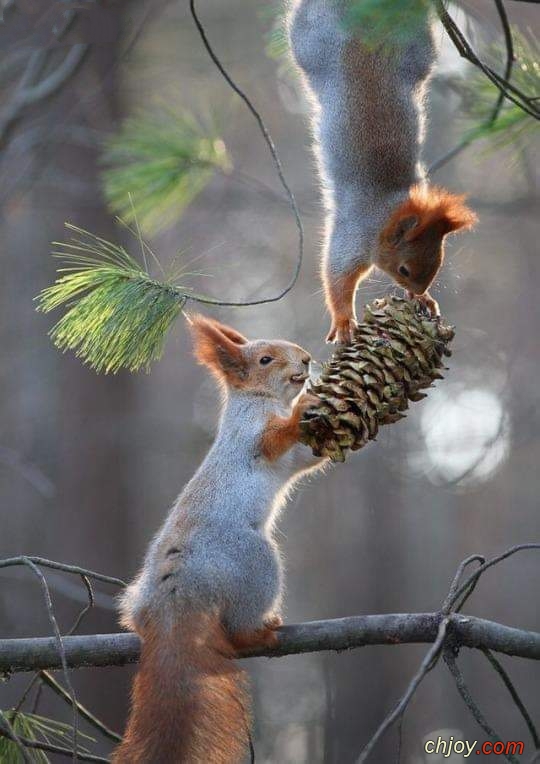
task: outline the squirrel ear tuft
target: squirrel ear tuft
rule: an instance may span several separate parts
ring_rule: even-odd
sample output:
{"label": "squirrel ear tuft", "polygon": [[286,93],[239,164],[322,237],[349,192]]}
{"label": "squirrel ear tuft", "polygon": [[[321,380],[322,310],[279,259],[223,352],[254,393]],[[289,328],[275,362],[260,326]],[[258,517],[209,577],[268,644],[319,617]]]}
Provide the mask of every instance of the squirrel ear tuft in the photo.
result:
{"label": "squirrel ear tuft", "polygon": [[411,240],[428,229],[437,228],[442,236],[461,229],[470,229],[477,220],[477,216],[465,203],[465,195],[456,195],[443,188],[430,186],[424,187],[415,186],[410,193],[410,203],[416,208],[420,223],[417,230],[411,232]]}
{"label": "squirrel ear tuft", "polygon": [[442,188],[430,186],[414,186],[409,193],[409,197],[394,210],[381,234],[381,239],[394,247],[402,241],[411,242],[423,235],[429,230],[435,233],[441,238],[454,231],[471,228],[477,219],[476,215],[465,203],[465,196],[453,194]]}
{"label": "squirrel ear tuft", "polygon": [[392,230],[388,232],[388,237],[392,244],[396,245],[408,238],[408,234],[420,223],[418,215],[406,215],[396,219]]}
{"label": "squirrel ear tuft", "polygon": [[197,314],[189,317],[190,329],[193,339],[195,357],[200,364],[204,365],[215,375],[220,379],[232,384],[237,384],[247,376],[247,363],[241,348],[249,341],[245,337],[235,330],[215,320]]}

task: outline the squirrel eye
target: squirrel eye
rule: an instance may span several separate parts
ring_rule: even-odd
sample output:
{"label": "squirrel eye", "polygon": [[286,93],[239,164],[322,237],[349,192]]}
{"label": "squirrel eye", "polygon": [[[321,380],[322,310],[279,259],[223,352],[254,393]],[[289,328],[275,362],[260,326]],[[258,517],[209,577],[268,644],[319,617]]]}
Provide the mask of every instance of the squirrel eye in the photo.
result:
{"label": "squirrel eye", "polygon": [[406,266],[402,265],[398,268],[398,272],[403,276],[406,278],[408,278],[410,276],[410,272],[408,268]]}
{"label": "squirrel eye", "polygon": [[259,363],[262,365],[268,365],[273,359],[272,357],[268,356],[264,356],[260,359]]}

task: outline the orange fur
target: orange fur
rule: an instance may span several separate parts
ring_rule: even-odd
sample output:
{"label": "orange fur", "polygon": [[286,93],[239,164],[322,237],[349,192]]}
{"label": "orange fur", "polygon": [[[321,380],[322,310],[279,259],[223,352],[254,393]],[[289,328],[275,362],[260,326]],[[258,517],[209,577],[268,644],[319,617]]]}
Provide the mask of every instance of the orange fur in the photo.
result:
{"label": "orange fur", "polygon": [[304,393],[297,401],[289,417],[274,415],[269,419],[261,439],[261,451],[263,456],[271,462],[278,459],[300,441],[301,432],[300,427],[300,422],[305,412],[320,401],[312,394]]}
{"label": "orange fur", "polygon": [[333,341],[337,335],[341,337],[348,336],[351,324],[356,323],[355,306],[355,293],[359,282],[364,279],[372,268],[371,264],[360,263],[354,270],[344,275],[334,278],[324,270],[323,275],[324,290],[327,306],[332,318],[332,326],[327,338],[328,343]]}
{"label": "orange fur", "polygon": [[115,751],[112,760],[116,764],[238,764],[247,750],[249,721],[246,710],[248,703],[244,685],[244,674],[230,658],[234,655],[235,648],[226,636],[216,615],[194,613],[172,628],[152,623],[144,629],[140,670],[134,682],[132,697],[132,708],[123,742]]}
{"label": "orange fur", "polygon": [[395,233],[399,226],[400,222],[408,218],[416,218],[418,223],[404,234],[404,241],[413,241],[423,235],[428,229],[437,228],[441,236],[462,229],[470,229],[477,219],[476,215],[465,205],[465,195],[456,195],[442,188],[430,186],[425,187],[416,185],[412,187],[409,193],[409,198],[396,208],[390,217],[380,236],[381,241],[387,244],[394,244]]}
{"label": "orange fur", "polygon": [[272,462],[278,459],[291,448],[294,444],[298,442],[300,434],[299,421],[299,417],[293,412],[290,418],[286,418],[275,415],[269,419],[261,440],[261,450],[264,457]]}
{"label": "orange fur", "polygon": [[190,328],[194,343],[194,351],[197,361],[208,368],[220,381],[225,380],[233,386],[241,386],[242,382],[246,375],[246,360],[242,352],[242,348],[248,341],[245,337],[235,330],[212,319],[199,315],[191,316]]}

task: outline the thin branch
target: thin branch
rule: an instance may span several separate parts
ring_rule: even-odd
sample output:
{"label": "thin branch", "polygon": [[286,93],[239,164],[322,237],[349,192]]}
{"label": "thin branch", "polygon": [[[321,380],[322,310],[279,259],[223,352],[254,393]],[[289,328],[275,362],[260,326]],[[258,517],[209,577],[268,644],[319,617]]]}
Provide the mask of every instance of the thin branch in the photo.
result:
{"label": "thin branch", "polygon": [[426,654],[417,672],[409,684],[405,692],[395,707],[386,717],[361,752],[356,764],[364,764],[367,760],[377,743],[384,734],[398,719],[402,718],[405,711],[409,703],[420,684],[428,673],[434,668],[437,663],[445,641],[450,620],[448,616],[440,621],[437,637],[431,648]]}
{"label": "thin branch", "polygon": [[467,593],[464,599],[457,608],[453,608],[460,611],[466,600],[470,595],[469,588],[476,583],[482,574],[487,570],[495,565],[519,552],[529,550],[536,550],[540,549],[540,543],[528,543],[514,546],[507,550],[503,553],[482,564],[475,571],[455,593],[450,604],[450,608],[463,594]]}
{"label": "thin branch", "polygon": [[[444,660],[450,671],[455,681],[457,689],[465,704],[478,724],[493,743],[502,742],[501,739],[495,731],[489,724],[473,699],[457,664],[452,648],[448,648],[444,653]],[[511,764],[519,764],[519,760],[510,753],[505,753],[504,756]]]}
{"label": "thin branch", "polygon": [[[77,702],[76,706],[78,714],[108,738],[116,742],[120,742],[122,740],[121,736],[109,728],[89,711],[88,709],[79,702]],[[72,707],[72,701],[70,695],[65,690],[54,678],[48,671],[41,671],[39,675],[43,682],[63,700]]]}
{"label": "thin branch", "polygon": [[0,559],[0,569],[11,566],[28,565],[24,560],[28,560],[40,566],[75,574],[80,576],[84,575],[91,579],[114,585],[123,588],[126,586],[126,582],[118,578],[104,575],[78,566],[61,563],[36,556],[18,556],[13,558]]}
{"label": "thin branch", "polygon": [[253,306],[276,302],[280,300],[292,290],[298,279],[302,265],[304,250],[304,231],[295,197],[285,177],[281,162],[272,138],[261,115],[246,94],[234,81],[224,67],[211,45],[201,21],[198,16],[195,6],[195,0],[190,0],[190,12],[203,44],[209,56],[231,89],[241,98],[256,121],[271,154],[280,182],[287,195],[294,217],[298,233],[298,254],[295,269],[288,285],[277,295],[273,297],[250,301],[223,301],[215,299],[187,295],[187,299],[193,300],[202,303],[233,307]]}
{"label": "thin branch", "polygon": [[[501,23],[507,52],[504,76],[501,81],[511,87],[510,82],[515,56],[513,38],[511,29],[503,0],[494,0]],[[484,66],[476,56],[461,33],[458,42],[457,35],[458,28],[448,14],[443,18],[439,7],[439,16],[460,55],[483,70]],[[432,163],[428,169],[428,175],[432,174],[457,156],[473,142],[473,137],[465,137],[462,141]],[[495,82],[499,92],[491,114],[486,121],[486,126],[493,126],[498,118],[507,95],[502,85]],[[524,96],[527,103],[533,103],[535,99]],[[540,117],[540,113],[535,112],[532,116]],[[448,25],[453,25],[451,33]]]}
{"label": "thin branch", "polygon": [[508,674],[498,659],[487,649],[482,649],[483,653],[494,669],[498,673],[509,692],[515,704],[522,716],[530,732],[535,748],[540,750],[540,737],[533,721],[518,693]]}
{"label": "thin branch", "polygon": [[473,554],[461,562],[457,570],[453,580],[448,594],[442,606],[441,611],[445,614],[449,614],[451,611],[456,598],[456,592],[458,591],[465,569],[474,562],[478,562],[481,564],[485,564],[485,558],[481,555],[477,554]]}
{"label": "thin branch", "polygon": [[73,75],[83,59],[90,46],[85,43],[76,43],[69,50],[61,63],[44,79],[31,88],[24,88],[21,98],[19,100],[21,108],[25,108],[50,97]]}
{"label": "thin branch", "polygon": [[87,575],[82,574],[81,577],[86,589],[88,598],[88,602],[79,613],[74,623],[68,632],[68,636],[75,633],[86,616],[93,607],[94,607],[95,603],[94,595],[91,583]]}
{"label": "thin branch", "polygon": [[[17,739],[20,743],[23,749],[30,749],[39,750],[71,758],[75,760],[74,752],[70,749],[58,746],[41,741],[32,740],[19,736]],[[96,755],[84,753],[79,750],[76,755],[80,761],[91,762],[103,762],[109,764],[109,759]],[[25,751],[24,754],[24,761],[32,764],[32,760]],[[0,729],[0,735],[8,737],[10,736],[1,729]],[[23,755],[22,750],[20,755]]]}
{"label": "thin branch", "polygon": [[[266,656],[275,657],[321,651],[340,651],[375,645],[430,644],[436,640],[441,619],[441,612],[426,613],[388,614],[365,615],[284,626],[278,630],[278,642],[274,647],[246,650],[238,655],[243,658]],[[500,623],[452,612],[450,619],[453,644],[474,648],[485,648],[496,652],[540,661],[540,633],[518,629]],[[70,668],[116,666],[135,663],[139,660],[140,640],[135,633],[114,633],[97,635],[63,636],[67,664]],[[0,674],[61,668],[55,639],[48,637],[0,639]]]}
{"label": "thin branch", "polygon": [[53,630],[56,648],[60,661],[66,685],[73,704],[73,761],[77,762],[78,734],[78,716],[76,710],[77,699],[75,693],[70,677],[66,656],[64,644],[55,615],[49,588],[47,582],[43,573],[31,559],[26,557],[22,557],[23,562],[39,579],[43,594],[49,620]]}
{"label": "thin branch", "polygon": [[[52,72],[39,81],[39,76],[46,67],[49,51],[45,48],[32,52],[25,70],[11,98],[0,115],[0,147],[5,140],[9,130],[15,122],[19,120],[23,113],[28,107],[51,97],[71,78],[82,62],[89,48],[87,43],[76,43],[70,47],[64,58]],[[69,28],[74,20],[76,15],[74,10],[67,10],[64,15],[64,21],[58,28],[52,29],[56,39],[60,40]]]}
{"label": "thin branch", "polygon": [[532,117],[540,120],[540,110],[535,102],[535,98],[522,93],[519,89],[499,75],[490,67],[480,60],[445,7],[444,0],[434,0],[439,17],[446,31],[461,57],[467,60],[481,70],[486,76],[500,91],[504,96]]}
{"label": "thin branch", "polygon": [[[512,74],[513,64],[515,59],[512,32],[504,4],[504,0],[494,0],[495,5],[500,19],[504,37],[507,55],[504,76],[504,80],[509,82]],[[489,121],[492,126],[497,120],[503,105],[505,96],[501,90]]]}

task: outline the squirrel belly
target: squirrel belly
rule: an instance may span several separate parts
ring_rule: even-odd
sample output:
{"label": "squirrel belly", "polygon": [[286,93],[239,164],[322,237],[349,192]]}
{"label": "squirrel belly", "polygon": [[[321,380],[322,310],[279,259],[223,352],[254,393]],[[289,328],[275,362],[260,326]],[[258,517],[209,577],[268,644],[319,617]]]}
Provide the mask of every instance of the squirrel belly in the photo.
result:
{"label": "squirrel belly", "polygon": [[138,632],[142,641],[141,666],[133,687],[132,707],[124,739],[112,759],[117,764],[234,764],[242,760],[249,738],[249,702],[242,673],[232,659],[239,648],[276,644],[283,588],[282,562],[273,535],[274,523],[288,492],[300,476],[321,467],[326,461],[312,456],[310,449],[300,444],[299,420],[313,402],[312,396],[299,394],[308,375],[310,356],[300,347],[284,341],[249,341],[231,328],[201,317],[192,317],[196,356],[217,378],[223,390],[223,408],[217,436],[204,461],[181,494],[149,548],[140,574],[124,593],[121,603],[122,624]]}

